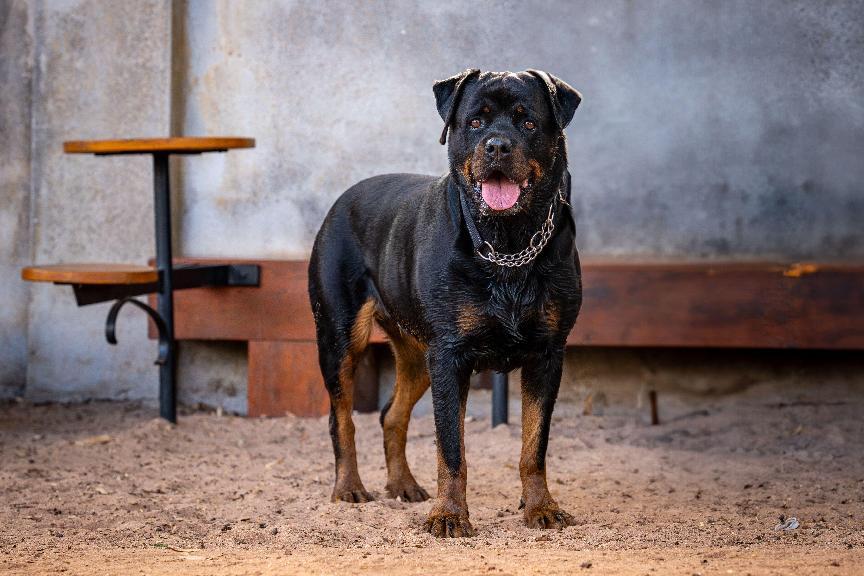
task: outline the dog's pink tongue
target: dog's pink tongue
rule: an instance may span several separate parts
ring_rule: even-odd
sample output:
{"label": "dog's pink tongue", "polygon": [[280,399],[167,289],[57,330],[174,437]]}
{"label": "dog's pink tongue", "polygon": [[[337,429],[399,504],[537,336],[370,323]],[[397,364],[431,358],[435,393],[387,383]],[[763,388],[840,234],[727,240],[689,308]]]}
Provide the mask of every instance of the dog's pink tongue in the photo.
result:
{"label": "dog's pink tongue", "polygon": [[494,210],[505,210],[513,206],[517,201],[519,197],[520,191],[519,185],[502,176],[501,178],[493,178],[481,183],[481,193],[484,200],[488,206]]}

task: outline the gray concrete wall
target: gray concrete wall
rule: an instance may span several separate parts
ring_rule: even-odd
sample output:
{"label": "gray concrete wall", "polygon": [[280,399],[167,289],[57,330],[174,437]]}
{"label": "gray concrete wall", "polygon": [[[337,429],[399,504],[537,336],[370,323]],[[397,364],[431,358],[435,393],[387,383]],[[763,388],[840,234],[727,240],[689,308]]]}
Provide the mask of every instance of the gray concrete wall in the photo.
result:
{"label": "gray concrete wall", "polygon": [[31,87],[33,60],[32,12],[26,0],[14,0],[0,3],[0,304],[0,398],[22,394],[25,384],[27,360],[27,315],[28,295],[26,287],[19,279],[19,269],[29,261],[30,191],[30,127]]}
{"label": "gray concrete wall", "polygon": [[[170,125],[170,3],[166,0],[78,1],[34,2],[35,62],[32,121],[32,199],[33,208],[32,259],[38,263],[75,262],[105,262],[144,263],[153,254],[152,173],[147,157],[100,157],[62,154],[63,140],[165,135]],[[109,348],[103,336],[108,304],[77,308],[71,290],[47,284],[32,285],[29,313],[29,362],[26,395],[33,399],[67,400],[85,398],[156,398],[157,376],[153,366],[156,346],[146,338],[146,317],[129,309],[119,319],[118,348]]]}
{"label": "gray concrete wall", "polygon": [[699,258],[858,259],[864,257],[864,162],[864,4],[857,2],[687,2],[673,1],[509,2],[266,2],[253,4],[227,1],[188,4],[188,64],[184,126],[187,133],[244,133],[258,137],[258,150],[187,162],[182,243],[187,254],[301,256],[309,251],[316,228],[336,196],[358,179],[378,173],[400,171],[441,173],[445,170],[445,150],[436,143],[441,124],[432,99],[431,82],[470,67],[499,70],[540,67],[560,76],[582,91],[585,99],[568,131],[580,246],[585,255]]}
{"label": "gray concrete wall", "polygon": [[[180,160],[176,192],[178,253],[190,256],[306,257],[323,214],[345,187],[375,173],[402,171],[441,173],[446,169],[446,151],[436,143],[441,124],[432,99],[431,83],[467,67],[500,70],[540,67],[560,76],[582,91],[585,99],[568,131],[580,249],[588,257],[806,259],[860,261],[864,256],[864,163],[858,160],[864,145],[864,6],[859,2],[678,2],[410,2],[174,1],[164,0],[113,2],[94,0],[10,2],[3,7],[2,77],[33,79],[31,90],[2,83],[2,121],[15,128],[14,144],[0,149],[3,171],[0,295],[9,294],[21,305],[0,313],[3,370],[1,395],[21,384],[24,335],[29,329],[27,395],[35,398],[120,397],[153,399],[157,390],[152,343],[144,338],[144,319],[130,310],[121,317],[120,347],[110,350],[102,338],[105,307],[76,308],[68,291],[51,286],[33,286],[26,323],[21,319],[28,296],[16,279],[19,262],[28,255],[38,262],[89,260],[142,262],[153,253],[149,164],[142,158],[68,157],[59,150],[63,139],[165,134],[171,129],[191,135],[251,135],[258,139],[258,148]],[[181,356],[181,398],[245,410],[245,367],[242,347],[188,344]],[[33,33],[19,31],[23,10]],[[28,205],[34,218],[21,220]]]}

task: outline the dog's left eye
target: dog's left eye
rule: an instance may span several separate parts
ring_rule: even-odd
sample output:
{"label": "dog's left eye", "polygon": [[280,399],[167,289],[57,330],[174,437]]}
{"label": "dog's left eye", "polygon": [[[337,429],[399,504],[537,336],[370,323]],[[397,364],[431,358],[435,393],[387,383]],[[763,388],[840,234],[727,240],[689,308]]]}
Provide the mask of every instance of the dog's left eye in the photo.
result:
{"label": "dog's left eye", "polygon": [[524,122],[524,124],[525,128],[529,130],[534,130],[536,127],[535,123],[529,120],[528,120]]}
{"label": "dog's left eye", "polygon": [[481,121],[478,119],[472,119],[470,123],[470,126],[475,129],[480,127],[481,125]]}

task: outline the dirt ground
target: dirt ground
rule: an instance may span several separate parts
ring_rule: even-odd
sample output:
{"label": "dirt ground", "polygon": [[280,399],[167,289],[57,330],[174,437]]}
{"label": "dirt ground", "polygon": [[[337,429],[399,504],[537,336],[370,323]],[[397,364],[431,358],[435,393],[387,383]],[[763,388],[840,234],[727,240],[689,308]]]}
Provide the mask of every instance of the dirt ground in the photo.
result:
{"label": "dirt ground", "polygon": [[[423,574],[438,572],[473,574],[864,574],[864,393],[850,389],[821,387],[781,394],[756,387],[742,393],[677,400],[661,397],[661,426],[646,425],[643,408],[608,406],[601,415],[583,416],[581,403],[565,403],[556,411],[548,460],[550,488],[559,501],[581,524],[562,531],[535,531],[523,527],[518,506],[520,487],[517,467],[520,431],[518,424],[490,429],[487,418],[473,417],[466,423],[470,510],[477,537],[439,542],[419,528],[431,503],[411,504],[384,498],[385,470],[377,414],[356,416],[361,471],[366,487],[380,499],[365,505],[329,503],[333,470],[326,419],[249,419],[206,412],[188,413],[175,428],[155,418],[153,408],[130,403],[94,403],[68,406],[13,403],[0,406],[0,573],[57,574],[219,574],[360,573]],[[432,492],[435,469],[433,422],[428,414],[411,422],[408,454],[418,480]],[[787,532],[774,531],[781,517],[797,517],[799,528]],[[472,404],[486,407],[489,393],[472,390]]]}

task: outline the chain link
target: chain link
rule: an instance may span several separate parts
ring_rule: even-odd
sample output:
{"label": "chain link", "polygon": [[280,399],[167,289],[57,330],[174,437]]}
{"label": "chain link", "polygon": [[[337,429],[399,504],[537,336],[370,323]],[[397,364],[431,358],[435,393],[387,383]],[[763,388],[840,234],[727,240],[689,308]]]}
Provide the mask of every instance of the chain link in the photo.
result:
{"label": "chain link", "polygon": [[514,268],[523,266],[534,260],[544,248],[551,236],[554,230],[555,205],[557,200],[567,204],[560,189],[549,209],[547,217],[540,229],[531,237],[528,247],[517,253],[505,254],[507,253],[498,254],[488,240],[484,242],[489,251],[485,254],[478,249],[477,254],[483,259],[498,266]]}

